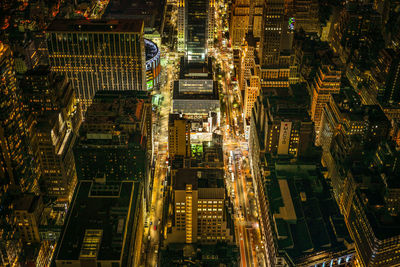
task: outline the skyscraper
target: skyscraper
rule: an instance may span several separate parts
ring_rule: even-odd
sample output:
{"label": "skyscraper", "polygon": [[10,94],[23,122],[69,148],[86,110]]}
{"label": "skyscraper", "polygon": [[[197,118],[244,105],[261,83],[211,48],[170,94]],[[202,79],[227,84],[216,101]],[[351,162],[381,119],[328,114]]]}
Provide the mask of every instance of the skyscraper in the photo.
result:
{"label": "skyscraper", "polygon": [[24,109],[33,122],[30,131],[30,144],[35,156],[39,163],[41,174],[42,190],[49,196],[60,197],[65,199],[69,199],[75,186],[76,174],[72,148],[76,139],[76,135],[82,120],[80,105],[75,97],[75,93],[65,76],[55,74],[50,72],[49,67],[39,67],[26,73],[21,83],[21,87],[24,100]]}
{"label": "skyscraper", "polygon": [[207,244],[221,242],[233,242],[233,223],[225,205],[226,199],[223,176],[223,170],[219,169],[205,168],[185,168],[177,170],[173,178],[172,192],[173,196],[173,202],[172,202],[174,213],[172,228],[169,232],[167,242],[170,243],[180,243],[184,242],[188,244],[195,243]]}
{"label": "skyscraper", "polygon": [[186,21],[187,19],[186,28],[186,43],[187,47],[186,50],[187,56],[189,61],[200,62],[205,60],[207,56],[208,29],[209,3],[210,0],[186,0]]}
{"label": "skyscraper", "polygon": [[232,6],[232,11],[230,23],[230,36],[233,48],[240,48],[244,40],[246,34],[248,30],[249,18],[249,14],[250,4],[249,0],[236,0]]}
{"label": "skyscraper", "polygon": [[311,118],[314,121],[317,138],[317,143],[319,138],[321,121],[323,108],[325,104],[329,102],[331,94],[339,93],[341,84],[341,71],[333,64],[323,64],[318,70],[312,90]]}
{"label": "skyscraper", "polygon": [[177,7],[178,5],[178,13],[177,30],[178,46],[177,48],[178,52],[185,52],[185,40],[186,36],[185,31],[186,27],[185,10],[185,0],[178,0]]}
{"label": "skyscraper", "polygon": [[29,191],[38,191],[38,173],[35,173],[34,162],[27,144],[25,122],[23,114],[23,107],[16,80],[13,56],[10,47],[0,42],[0,204],[2,208],[0,210],[0,265],[6,265],[11,263],[17,258],[20,251],[20,244],[14,235],[15,231],[11,224],[11,212],[12,204],[9,192]]}
{"label": "skyscraper", "polygon": [[70,208],[71,212],[68,213],[65,225],[54,255],[55,266],[60,267],[75,266],[79,267],[98,266],[139,266],[142,249],[144,213],[143,206],[143,186],[138,182],[130,181],[116,182],[109,184],[102,184],[87,180],[79,182]]}
{"label": "skyscraper", "polygon": [[230,23],[230,32],[232,44],[233,48],[239,49],[242,44],[247,33],[251,31],[256,39],[261,37],[262,24],[263,4],[263,0],[236,0],[232,6],[232,11]]}
{"label": "skyscraper", "polygon": [[123,92],[107,91],[99,91],[94,98],[93,103],[87,111],[85,120],[80,130],[80,135],[79,139],[74,147],[74,151],[78,180],[86,180],[98,178],[104,178],[108,182],[112,181],[131,180],[141,181],[145,186],[145,195],[147,202],[150,198],[150,174],[149,170],[152,154],[151,103],[147,92],[127,91]]}
{"label": "skyscraper", "polygon": [[28,190],[33,184],[31,172],[31,162],[29,156],[29,150],[27,144],[25,122],[23,114],[23,107],[20,92],[17,85],[14,66],[14,62],[10,48],[6,45],[0,42],[0,101],[0,161],[1,165],[0,172],[0,178],[2,182],[2,190],[6,190],[9,185],[15,186],[19,186],[22,191]]}
{"label": "skyscraper", "polygon": [[146,91],[146,86],[144,33],[144,25],[142,20],[101,20],[97,21],[75,20],[54,20],[47,30],[48,45],[50,60],[52,71],[64,73],[71,82],[73,87],[76,91],[78,97],[82,102],[83,108],[86,110],[92,99],[96,91],[103,90],[117,90],[121,91],[132,90]]}
{"label": "skyscraper", "polygon": [[169,150],[168,150],[170,159],[176,156],[190,157],[190,123],[187,119],[183,118],[178,114],[170,114],[169,118],[168,131],[168,146]]}
{"label": "skyscraper", "polygon": [[281,50],[281,45],[282,37],[286,30],[284,21],[285,7],[285,0],[266,0],[264,8],[263,24],[261,39],[261,45],[260,49],[261,53],[260,58],[260,62],[262,66],[271,65],[277,65],[279,61],[279,58]]}
{"label": "skyscraper", "polygon": [[178,52],[185,52],[188,60],[195,62],[202,62],[206,61],[208,44],[212,30],[208,25],[214,20],[209,16],[213,16],[212,10],[209,6],[213,7],[214,2],[210,2],[210,0],[178,0]]}

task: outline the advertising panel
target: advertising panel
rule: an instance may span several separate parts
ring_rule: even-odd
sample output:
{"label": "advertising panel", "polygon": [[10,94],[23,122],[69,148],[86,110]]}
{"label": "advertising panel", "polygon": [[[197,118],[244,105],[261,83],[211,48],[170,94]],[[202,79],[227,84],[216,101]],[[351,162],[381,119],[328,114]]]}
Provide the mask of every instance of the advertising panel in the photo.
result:
{"label": "advertising panel", "polygon": [[288,154],[289,150],[290,135],[291,133],[292,122],[281,122],[280,133],[279,137],[278,150],[278,154]]}

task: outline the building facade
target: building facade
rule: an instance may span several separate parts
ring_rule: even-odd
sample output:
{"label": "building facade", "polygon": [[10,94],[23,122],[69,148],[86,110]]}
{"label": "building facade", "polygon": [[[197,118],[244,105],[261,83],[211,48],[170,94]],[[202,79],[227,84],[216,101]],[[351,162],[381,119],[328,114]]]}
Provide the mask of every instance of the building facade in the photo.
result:
{"label": "building facade", "polygon": [[171,203],[173,210],[173,219],[170,232],[167,239],[167,243],[188,243],[211,244],[219,242],[224,242],[233,243],[233,222],[227,212],[225,201],[226,199],[223,175],[223,170],[219,169],[205,168],[196,168],[188,169],[178,169],[174,175],[173,180],[172,191],[173,199]]}
{"label": "building facade", "polygon": [[55,263],[57,267],[71,266],[116,266],[120,267],[127,266],[138,266],[141,258],[144,219],[143,210],[142,195],[143,189],[140,183],[131,181],[126,181],[107,184],[98,184],[92,181],[79,181],[71,206],[71,211],[68,215],[65,226],[58,245],[54,255]]}
{"label": "building facade", "polygon": [[70,82],[67,81],[66,77],[50,72],[49,68],[45,67],[41,67],[25,73],[21,86],[23,92],[24,104],[24,109],[26,113],[33,117],[32,127],[30,129],[30,144],[36,159],[38,159],[41,176],[41,182],[42,190],[46,195],[50,196],[63,198],[67,200],[71,198],[76,182],[76,173],[74,159],[72,150],[82,119],[80,104],[76,98]]}
{"label": "building facade", "polygon": [[315,129],[317,137],[316,141],[319,142],[320,127],[321,125],[322,111],[325,104],[328,103],[331,96],[331,94],[336,94],[340,92],[341,82],[341,72],[338,68],[333,65],[322,65],[318,70],[312,89],[311,119],[312,119],[315,125]]}
{"label": "building facade", "polygon": [[50,26],[46,29],[47,35],[50,63],[53,71],[65,74],[75,90],[85,110],[91,103],[96,91],[105,90],[112,90],[123,91],[130,90],[143,91],[147,90],[146,81],[144,34],[144,26],[143,21],[137,20],[124,20],[119,20],[94,21],[68,20],[54,20]]}
{"label": "building facade", "polygon": [[28,243],[38,243],[41,241],[39,233],[40,218],[44,207],[43,202],[41,196],[31,194],[24,195],[14,203],[14,222],[17,227],[18,231],[23,242]]}
{"label": "building facade", "polygon": [[150,195],[149,187],[151,183],[149,171],[152,153],[151,100],[146,92],[134,91],[103,91],[97,93],[93,103],[87,112],[85,120],[80,130],[80,135],[74,147],[74,155],[78,180],[87,180],[100,178],[109,181],[116,181],[129,180],[142,181],[145,186],[146,205],[149,203]]}
{"label": "building facade", "polygon": [[178,114],[170,114],[169,118],[168,129],[168,148],[169,158],[173,158],[176,156],[190,157],[191,155],[190,137],[191,133],[191,124],[187,119],[183,118]]}

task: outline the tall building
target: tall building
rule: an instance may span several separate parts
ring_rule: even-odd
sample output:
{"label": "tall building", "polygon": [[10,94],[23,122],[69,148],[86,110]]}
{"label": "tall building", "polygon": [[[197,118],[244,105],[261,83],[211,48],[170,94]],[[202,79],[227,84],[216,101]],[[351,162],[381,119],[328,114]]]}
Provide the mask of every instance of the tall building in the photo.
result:
{"label": "tall building", "polygon": [[387,141],[379,142],[372,150],[362,144],[362,140],[353,136],[347,136],[341,133],[335,136],[330,151],[332,155],[334,164],[330,168],[333,190],[335,197],[344,216],[351,236],[354,241],[359,266],[382,266],[387,267],[400,265],[400,259],[397,245],[400,241],[399,212],[399,184],[397,180],[399,176],[398,160],[399,154],[394,145]]}
{"label": "tall building", "polygon": [[230,36],[233,48],[239,49],[243,43],[245,37],[248,30],[249,20],[250,4],[250,0],[236,0],[232,5],[232,11],[230,23]]}
{"label": "tall building", "polygon": [[174,84],[172,104],[172,109],[173,113],[182,113],[186,115],[195,115],[208,117],[207,116],[211,113],[219,114],[220,108],[218,82],[213,80],[212,63],[210,58],[205,62],[194,62],[182,57],[181,59],[179,81],[175,81]]}
{"label": "tall building", "polygon": [[144,25],[142,20],[93,20],[89,21],[85,20],[61,20],[55,19],[46,30],[47,34],[50,63],[54,72],[59,72],[65,74],[71,83],[82,103],[85,111],[90,104],[96,92],[102,90],[109,90],[124,91],[129,90],[146,91],[146,80],[144,34]]}
{"label": "tall building", "polygon": [[185,26],[185,34],[186,54],[189,61],[198,62],[202,62],[206,60],[208,51],[208,45],[207,45],[209,33],[208,24],[210,15],[209,10],[210,0],[186,0],[185,7],[185,17],[186,21]]}
{"label": "tall building", "polygon": [[82,119],[80,104],[75,97],[75,93],[65,76],[62,76],[55,73],[51,73],[49,67],[39,67],[25,73],[20,85],[23,93],[25,112],[31,116],[33,121],[30,131],[31,138],[30,144],[36,159],[38,159],[41,176],[41,183],[43,191],[49,196],[59,197],[68,200],[72,195],[76,180],[76,173],[72,148],[74,144]]}
{"label": "tall building", "polygon": [[256,57],[255,53],[256,49],[256,41],[252,33],[248,33],[246,36],[246,43],[242,46],[239,82],[239,86],[244,93],[243,106],[244,110],[245,118],[250,118],[252,109],[255,101],[260,93],[261,89],[260,72],[259,65],[256,65]]}
{"label": "tall building", "polygon": [[[27,134],[26,123],[23,112],[23,106],[20,91],[17,85],[13,54],[8,46],[0,42],[0,182],[0,203],[1,207],[0,214],[0,265],[5,266],[13,264],[18,258],[21,251],[21,243],[12,220],[13,197],[20,192],[39,192],[39,173],[31,151],[28,146],[29,139]],[[32,236],[29,240],[33,240],[36,238]]]}
{"label": "tall building", "polygon": [[54,255],[55,266],[59,267],[70,266],[78,266],[82,267],[91,266],[139,266],[142,252],[143,227],[144,223],[142,196],[143,189],[140,183],[131,181],[116,182],[109,184],[103,184],[85,180],[79,182],[66,221],[60,240]]}
{"label": "tall building", "polygon": [[191,125],[189,121],[178,114],[169,114],[168,135],[168,148],[169,158],[173,158],[176,156],[190,157],[191,155],[190,137],[191,133]]}
{"label": "tall building", "polygon": [[37,195],[31,194],[25,194],[15,201],[14,206],[14,222],[17,227],[18,231],[23,242],[28,243],[38,243],[41,241],[39,231],[40,218],[44,208],[42,197]]}
{"label": "tall building", "polygon": [[34,174],[31,169],[32,165],[32,160],[30,156],[30,151],[28,147],[26,131],[26,122],[23,113],[23,106],[20,91],[17,84],[14,67],[14,62],[10,48],[6,45],[0,42],[0,66],[1,70],[0,89],[1,94],[0,97],[0,161],[1,165],[0,172],[0,178],[2,182],[2,196],[4,197],[6,191],[10,188],[19,188],[23,191],[26,191],[38,184]]}
{"label": "tall building", "polygon": [[216,10],[216,1],[214,0],[209,0],[208,20],[208,41],[207,45],[208,49],[211,49],[213,47],[214,43],[215,34],[216,28],[215,14]]}
{"label": "tall building", "polygon": [[185,11],[185,4],[186,0],[178,0],[177,7],[178,5],[178,10],[177,29],[177,40],[178,42],[177,47],[177,51],[180,52],[185,52],[186,47],[185,43],[186,39],[186,24],[187,22],[185,16],[186,12]]}
{"label": "tall building", "polygon": [[[264,179],[268,173],[267,167],[270,163],[270,157],[284,157],[295,158],[307,156],[314,142],[314,128],[307,112],[308,108],[307,94],[298,90],[288,90],[288,88],[275,88],[273,91],[266,92],[259,96],[254,105],[250,122],[249,145],[249,157],[255,191],[260,206],[259,211],[268,211],[269,207],[269,202],[264,193],[265,189]],[[265,242],[265,254],[267,257],[267,266],[275,266],[275,260],[277,251],[277,247],[273,240],[273,223],[270,216],[260,216],[260,226],[262,238]]]}
{"label": "tall building", "polygon": [[270,217],[273,231],[267,238],[272,238],[266,243],[275,243],[275,254],[269,251],[271,266],[351,266],[355,258],[354,244],[346,228],[345,220],[341,214],[335,201],[330,194],[330,190],[323,177],[317,163],[291,163],[280,160],[271,164],[270,159],[269,173],[264,180],[264,191],[258,193],[264,196],[263,203],[268,203],[265,209],[260,209],[261,217]]}
{"label": "tall building", "polygon": [[360,135],[363,143],[370,144],[373,146],[388,138],[391,126],[389,121],[381,107],[377,105],[362,105],[361,97],[351,88],[343,88],[340,93],[332,95],[329,102],[324,106],[322,114],[320,136],[320,143],[325,151],[329,151],[333,137],[339,132],[341,132],[345,135]]}
{"label": "tall building", "polygon": [[264,4],[262,0],[255,0],[251,1],[247,0],[235,0],[232,6],[232,10],[230,22],[230,36],[233,49],[239,49],[243,43],[246,35],[249,31],[253,33],[254,37],[259,38],[261,37],[262,26],[262,22],[263,6]]}
{"label": "tall building", "polygon": [[317,136],[316,142],[318,143],[319,138],[321,121],[323,108],[329,101],[331,94],[336,94],[340,92],[341,82],[341,72],[338,68],[331,64],[320,66],[317,72],[312,89],[312,93],[311,100],[312,98],[311,111],[311,118],[315,125],[315,129]]}
{"label": "tall building", "polygon": [[302,29],[306,32],[311,33],[320,33],[319,14],[318,15],[319,8],[317,0],[294,0],[294,12],[293,17],[295,21],[294,24],[295,29]]}
{"label": "tall building", "polygon": [[252,122],[251,129],[253,137],[252,142],[258,140],[260,148],[263,148],[264,153],[283,155],[292,155],[296,157],[304,155],[311,147],[314,141],[313,124],[307,112],[307,103],[305,100],[306,96],[299,94],[293,94],[291,90],[280,89],[275,90],[275,95],[268,95],[266,94],[260,95],[254,106],[252,113]]}
{"label": "tall building", "polygon": [[262,66],[275,65],[279,64],[279,58],[281,50],[281,44],[283,37],[287,30],[287,27],[285,23],[285,0],[266,0],[264,7],[264,14],[263,18],[261,39],[260,54],[260,62]]}
{"label": "tall building", "polygon": [[212,40],[213,42],[214,30],[214,26],[215,4],[214,0],[178,0],[178,19],[177,23],[178,39],[178,52],[184,52],[189,61],[198,62],[203,62],[207,59],[208,43]]}
{"label": "tall building", "polygon": [[385,106],[394,105],[399,105],[400,101],[400,53],[396,52],[391,49],[384,49],[380,51],[375,68],[372,68],[372,85],[374,86],[374,90],[380,103]]}
{"label": "tall building", "polygon": [[233,222],[225,204],[226,198],[223,174],[223,170],[219,169],[205,168],[189,168],[178,169],[172,179],[172,202],[174,214],[171,230],[167,238],[167,243],[187,243],[214,244],[218,242],[224,242],[233,243]]}
{"label": "tall building", "polygon": [[93,103],[87,111],[86,118],[80,129],[80,135],[74,147],[74,152],[77,175],[79,180],[88,180],[98,178],[104,178],[107,182],[112,181],[131,180],[142,181],[145,186],[145,193],[146,201],[150,200],[150,194],[149,190],[150,182],[150,173],[149,171],[152,154],[151,102],[147,92],[133,91],[99,91],[94,98]]}

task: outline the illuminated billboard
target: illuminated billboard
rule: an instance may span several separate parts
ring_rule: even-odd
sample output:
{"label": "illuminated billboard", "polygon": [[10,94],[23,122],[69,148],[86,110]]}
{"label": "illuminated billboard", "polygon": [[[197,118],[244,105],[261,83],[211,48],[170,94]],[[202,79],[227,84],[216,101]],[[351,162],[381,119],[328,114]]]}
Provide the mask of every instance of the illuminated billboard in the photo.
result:
{"label": "illuminated billboard", "polygon": [[147,90],[151,90],[159,84],[160,80],[161,65],[160,64],[160,51],[156,44],[148,39],[144,39],[145,44],[146,58],[146,74],[147,86]]}
{"label": "illuminated billboard", "polygon": [[279,139],[278,148],[278,154],[284,154],[284,155],[288,154],[289,150],[290,136],[291,132],[292,122],[281,122]]}

